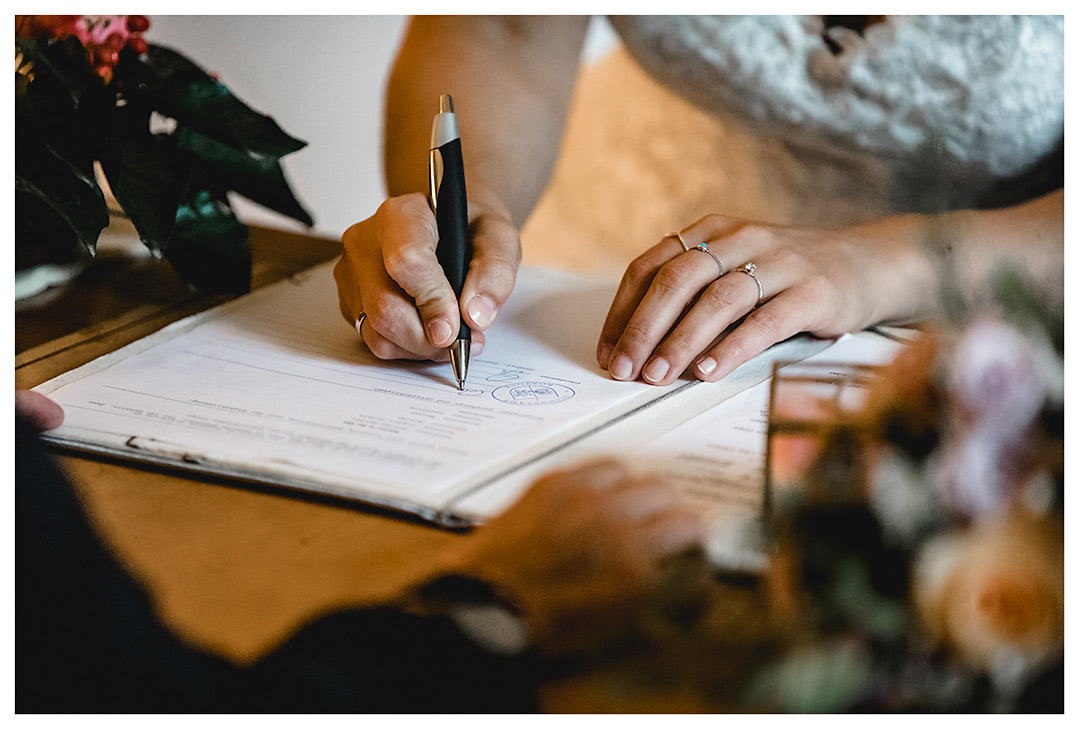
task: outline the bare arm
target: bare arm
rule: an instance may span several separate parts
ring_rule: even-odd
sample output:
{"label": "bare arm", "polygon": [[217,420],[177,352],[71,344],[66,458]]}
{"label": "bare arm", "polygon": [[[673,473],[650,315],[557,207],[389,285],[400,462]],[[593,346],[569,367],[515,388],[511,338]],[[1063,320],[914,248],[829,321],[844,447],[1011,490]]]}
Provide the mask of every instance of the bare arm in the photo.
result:
{"label": "bare arm", "polygon": [[[484,347],[483,331],[488,328],[513,289],[521,253],[518,231],[546,186],[556,161],[589,17],[454,17],[419,17],[411,22],[388,84],[385,148],[385,168],[390,196],[374,216],[351,227],[343,237],[345,253],[335,269],[341,312],[351,322],[366,313],[360,334],[373,353],[382,358],[445,359],[445,346],[455,338],[462,317],[472,326],[474,356]],[[442,93],[450,93],[454,99],[465,164],[473,258],[459,301],[452,292],[435,257],[436,225],[425,199],[428,182],[426,169],[432,118]]]}
{"label": "bare arm", "polygon": [[417,17],[410,25],[388,83],[384,163],[389,192],[391,196],[427,191],[426,160],[433,116],[440,93],[452,93],[462,138],[470,198],[484,198],[487,204],[508,211],[516,228],[521,226],[546,186],[558,153],[589,17],[451,17]]}
{"label": "bare arm", "polygon": [[[1031,281],[1039,285],[1041,293],[1057,306],[1064,306],[1064,190],[1062,189],[1015,207],[985,211],[957,211],[945,216],[947,240],[952,241],[951,252],[955,259],[956,285],[963,296],[969,298],[987,290],[993,275],[1003,266],[1013,267]],[[923,315],[939,314],[943,303],[939,300],[934,302],[934,308]]]}

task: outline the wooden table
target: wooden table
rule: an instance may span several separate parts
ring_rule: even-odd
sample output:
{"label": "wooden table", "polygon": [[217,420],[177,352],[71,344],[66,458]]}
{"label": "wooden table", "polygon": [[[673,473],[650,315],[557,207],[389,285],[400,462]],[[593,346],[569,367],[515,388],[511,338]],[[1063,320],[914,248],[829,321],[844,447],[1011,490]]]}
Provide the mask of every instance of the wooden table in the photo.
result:
{"label": "wooden table", "polygon": [[[459,538],[457,534],[403,517],[348,504],[271,491],[101,458],[60,454],[60,464],[72,480],[95,528],[124,564],[150,590],[163,620],[186,640],[242,663],[260,655],[309,619],[332,608],[374,601],[423,576],[437,553]],[[109,260],[96,262],[60,296],[41,308],[16,313],[16,388],[30,388],[185,317],[226,301],[228,296],[199,296],[181,283],[166,262],[143,259]],[[713,710],[694,695],[634,692],[631,699],[601,671],[590,676],[573,678],[544,687],[545,708],[557,711]],[[252,227],[253,289],[340,255],[340,242]]]}
{"label": "wooden table", "polygon": [[[63,454],[59,462],[74,482],[97,530],[155,597],[163,619],[185,638],[241,662],[257,656],[311,616],[332,606],[373,600],[421,573],[431,555],[456,536],[452,533],[359,508],[257,491],[226,482],[195,479],[172,472]],[[30,388],[186,316],[224,302],[228,296],[200,296],[183,285],[165,262],[141,259],[124,262],[112,259],[94,263],[61,296],[39,310],[21,311],[16,316],[16,388]],[[264,286],[340,254],[340,242],[253,227],[253,287]]]}

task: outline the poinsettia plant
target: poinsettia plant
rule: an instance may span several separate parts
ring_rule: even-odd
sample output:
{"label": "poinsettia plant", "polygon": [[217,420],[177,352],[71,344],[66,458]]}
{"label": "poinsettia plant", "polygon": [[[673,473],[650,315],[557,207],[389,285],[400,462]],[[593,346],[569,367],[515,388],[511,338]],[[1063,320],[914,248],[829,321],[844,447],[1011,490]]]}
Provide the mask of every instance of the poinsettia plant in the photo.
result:
{"label": "poinsettia plant", "polygon": [[147,42],[142,35],[150,26],[146,16],[16,16],[16,202],[17,248],[31,241],[38,246],[73,236],[91,255],[110,214],[94,168],[97,162],[113,195],[152,254],[167,259],[184,279],[205,293],[245,292],[250,286],[251,257],[246,228],[237,218],[227,196],[231,191],[310,226],[313,221],[287,184],[279,160],[307,144],[285,133],[273,119],[249,108],[214,77],[173,49]]}

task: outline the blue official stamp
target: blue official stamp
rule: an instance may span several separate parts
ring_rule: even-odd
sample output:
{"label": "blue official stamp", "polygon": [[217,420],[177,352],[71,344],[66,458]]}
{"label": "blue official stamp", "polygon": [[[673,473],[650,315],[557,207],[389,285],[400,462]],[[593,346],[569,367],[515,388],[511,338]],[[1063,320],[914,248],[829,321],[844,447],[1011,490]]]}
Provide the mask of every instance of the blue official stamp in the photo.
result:
{"label": "blue official stamp", "polygon": [[575,396],[575,391],[569,387],[559,384],[540,382],[526,382],[498,387],[492,392],[492,396],[502,402],[517,405],[549,405],[565,401]]}

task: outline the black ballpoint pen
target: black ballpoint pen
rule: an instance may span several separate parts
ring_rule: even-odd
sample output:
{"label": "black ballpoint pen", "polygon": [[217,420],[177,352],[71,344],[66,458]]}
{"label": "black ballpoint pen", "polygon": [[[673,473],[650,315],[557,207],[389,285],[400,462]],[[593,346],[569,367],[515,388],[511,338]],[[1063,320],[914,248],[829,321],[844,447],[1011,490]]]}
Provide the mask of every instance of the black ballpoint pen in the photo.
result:
{"label": "black ballpoint pen", "polygon": [[[429,156],[429,168],[430,178],[429,201],[437,220],[438,239],[436,255],[459,303],[463,285],[472,257],[472,243],[468,236],[467,202],[461,145],[451,96],[443,93],[440,97],[440,108],[434,119]],[[452,365],[459,389],[463,389],[468,370],[471,342],[471,329],[462,317],[457,338],[450,346],[449,351]]]}

